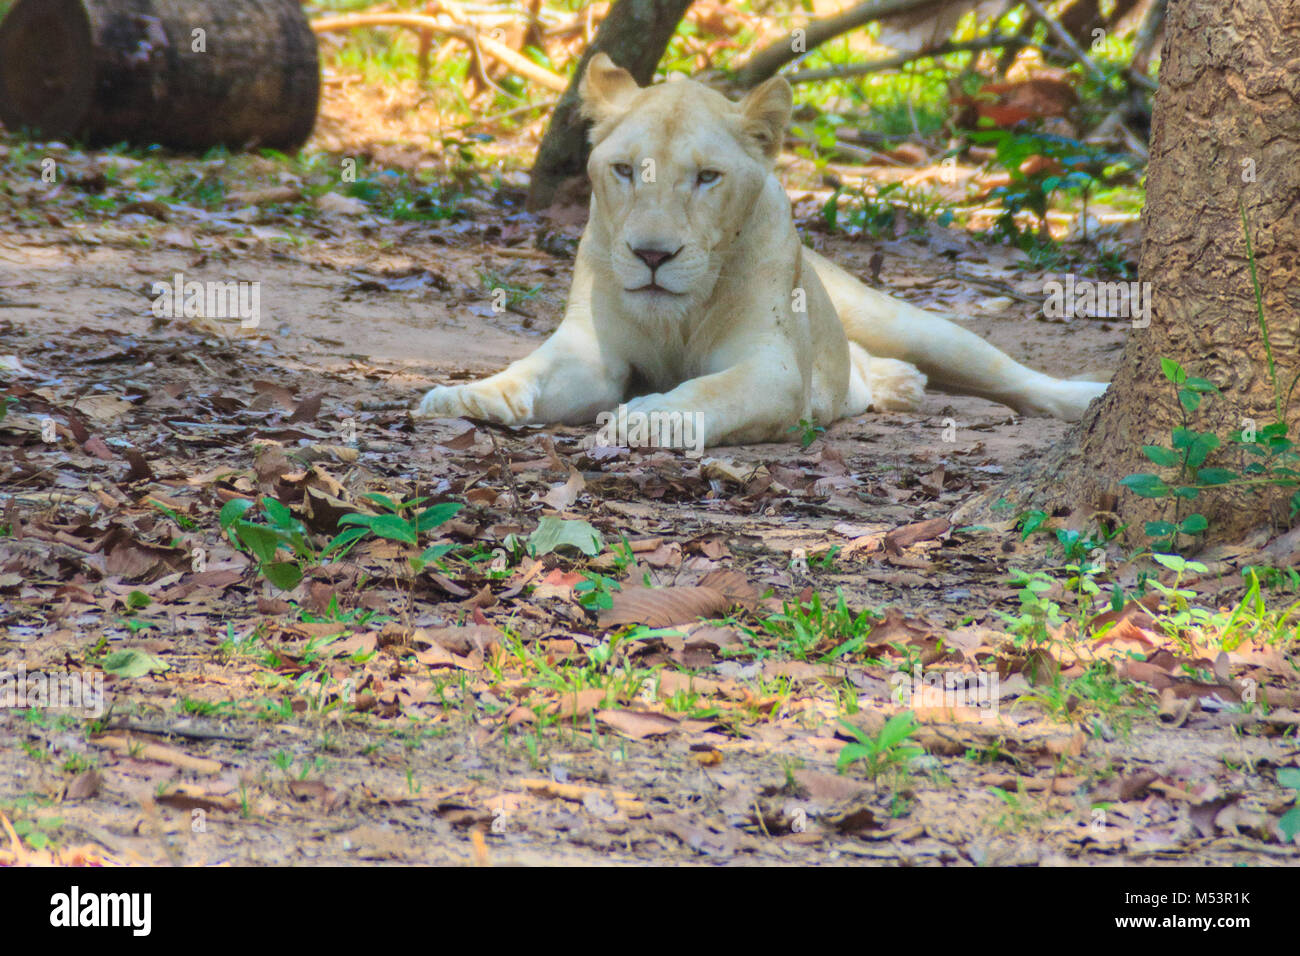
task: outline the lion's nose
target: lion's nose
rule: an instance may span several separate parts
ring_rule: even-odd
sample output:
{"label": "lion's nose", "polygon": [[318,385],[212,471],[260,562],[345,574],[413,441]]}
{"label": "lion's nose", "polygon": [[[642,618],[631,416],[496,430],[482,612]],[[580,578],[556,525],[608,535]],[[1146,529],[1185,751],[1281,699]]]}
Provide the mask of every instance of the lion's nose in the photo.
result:
{"label": "lion's nose", "polygon": [[633,249],[634,254],[648,266],[653,271],[665,262],[673,258],[678,253],[655,249]]}

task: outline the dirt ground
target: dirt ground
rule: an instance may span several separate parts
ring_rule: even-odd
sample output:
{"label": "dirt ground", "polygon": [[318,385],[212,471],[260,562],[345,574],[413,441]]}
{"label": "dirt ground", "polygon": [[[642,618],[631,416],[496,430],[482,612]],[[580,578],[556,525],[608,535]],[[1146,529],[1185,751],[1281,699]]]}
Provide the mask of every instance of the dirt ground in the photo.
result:
{"label": "dirt ground", "polygon": [[[1131,671],[1124,705],[1102,715],[1086,705],[1049,708],[997,612],[1016,607],[1007,569],[1051,564],[1037,538],[1023,543],[1011,520],[961,530],[936,519],[1027,466],[1068,432],[1063,422],[1022,418],[984,400],[929,394],[919,411],[839,421],[813,443],[711,449],[702,461],[667,452],[584,452],[579,429],[501,429],[454,421],[414,423],[406,411],[426,387],[495,370],[540,343],[560,317],[582,215],[572,209],[541,218],[510,211],[508,188],[456,221],[399,223],[368,216],[323,216],[306,225],[249,209],[140,211],[52,223],[9,218],[0,236],[0,349],[6,393],[19,400],[0,425],[5,536],[0,538],[0,670],[95,675],[116,651],[137,650],[145,671],[109,673],[102,717],[42,707],[0,709],[0,861],[139,864],[488,863],[1277,864],[1296,860],[1270,827],[1289,800],[1273,770],[1297,763],[1295,710],[1248,711],[1235,688],[1252,679],[1290,701],[1297,685],[1285,648],[1242,646],[1222,660],[1186,660],[1147,623],[1107,646],[1169,657],[1161,674]],[[880,253],[879,287],[957,319],[1028,364],[1063,377],[1107,377],[1125,330],[1103,321],[1048,322],[1038,315],[1043,279],[1011,251],[946,230],[885,240],[829,238],[809,226],[814,243],[864,277]],[[468,503],[431,538],[483,556],[410,572],[402,544],[371,538],[342,559],[313,565],[290,593],[274,589],[221,533],[217,515],[227,501],[274,496],[324,542],[373,493]],[[572,588],[593,567],[631,584],[694,585],[711,572],[734,571],[751,593],[748,610],[664,633],[632,632],[613,663],[585,670],[587,684],[561,688],[619,628],[587,612]],[[927,754],[901,778],[835,770],[851,722],[873,735],[896,707],[887,681],[909,653],[921,664],[994,669],[1002,679],[995,712],[913,700]],[[882,612],[865,648],[837,659],[783,654],[763,643],[759,617],[814,592],[830,603],[839,590],[850,609]],[[590,522],[612,543],[627,538],[637,562],[625,571],[569,553],[514,559],[498,574],[487,563],[547,513]],[[260,283],[261,323],[153,316],[153,282],[187,279]],[[515,311],[493,312],[484,274],[529,291]],[[1063,652],[1056,663],[1076,675],[1099,648]],[[820,198],[793,190],[801,221],[812,224]]]}

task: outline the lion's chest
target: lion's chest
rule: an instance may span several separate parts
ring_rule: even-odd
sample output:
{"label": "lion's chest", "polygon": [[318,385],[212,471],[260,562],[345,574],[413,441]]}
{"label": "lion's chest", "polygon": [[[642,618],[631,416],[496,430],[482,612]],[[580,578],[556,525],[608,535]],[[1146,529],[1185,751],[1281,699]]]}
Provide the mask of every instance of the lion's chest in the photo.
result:
{"label": "lion's chest", "polygon": [[629,398],[651,393],[662,393],[670,391],[686,381],[710,373],[699,358],[680,353],[673,349],[660,349],[652,355],[644,353],[632,361],[626,391]]}
{"label": "lion's chest", "polygon": [[652,393],[666,393],[687,381],[722,370],[726,365],[708,344],[700,341],[698,336],[691,338],[682,337],[676,328],[660,329],[641,333],[634,347],[624,354],[630,364],[626,394],[631,397]]}

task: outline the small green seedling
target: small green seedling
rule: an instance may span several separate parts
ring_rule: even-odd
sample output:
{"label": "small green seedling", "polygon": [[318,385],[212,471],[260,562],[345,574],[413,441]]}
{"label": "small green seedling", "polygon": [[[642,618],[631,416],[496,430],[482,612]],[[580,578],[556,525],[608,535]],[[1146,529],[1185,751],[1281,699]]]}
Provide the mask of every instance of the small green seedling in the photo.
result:
{"label": "small green seedling", "polygon": [[841,772],[847,767],[859,761],[864,765],[865,772],[874,782],[885,771],[901,771],[911,760],[924,754],[924,749],[906,742],[920,728],[912,711],[905,711],[890,718],[874,738],[855,725],[842,719],[839,723],[856,738],[856,743],[849,743],[842,750],[837,761],[837,767]]}

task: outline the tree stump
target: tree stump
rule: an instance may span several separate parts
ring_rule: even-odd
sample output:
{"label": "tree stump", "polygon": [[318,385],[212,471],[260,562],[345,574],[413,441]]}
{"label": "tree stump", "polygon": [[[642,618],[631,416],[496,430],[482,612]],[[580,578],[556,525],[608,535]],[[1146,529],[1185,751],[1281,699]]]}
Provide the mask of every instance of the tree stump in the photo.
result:
{"label": "tree stump", "polygon": [[0,119],[11,132],[26,128],[43,137],[100,145],[121,142],[197,151],[221,145],[235,148],[258,146],[294,151],[309,137],[315,122],[320,86],[317,42],[296,0],[18,0],[0,26]]}

